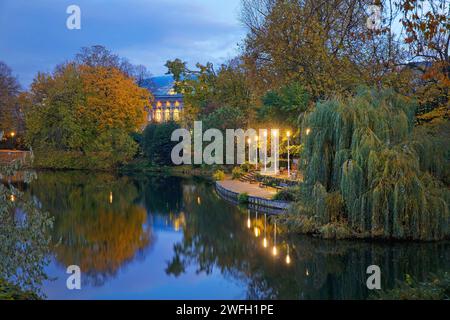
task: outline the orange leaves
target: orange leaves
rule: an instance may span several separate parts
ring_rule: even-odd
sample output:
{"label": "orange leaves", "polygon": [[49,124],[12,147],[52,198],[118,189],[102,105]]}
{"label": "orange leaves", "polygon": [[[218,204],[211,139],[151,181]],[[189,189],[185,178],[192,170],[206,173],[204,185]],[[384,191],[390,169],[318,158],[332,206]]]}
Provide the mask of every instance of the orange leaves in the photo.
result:
{"label": "orange leaves", "polygon": [[78,110],[82,118],[96,126],[101,131],[114,128],[124,130],[130,132],[137,130],[143,125],[145,118],[144,109],[149,103],[151,97],[148,91],[137,86],[132,79],[126,76],[116,68],[96,67],[91,67],[83,65],[80,70],[83,87],[86,93],[86,106]]}

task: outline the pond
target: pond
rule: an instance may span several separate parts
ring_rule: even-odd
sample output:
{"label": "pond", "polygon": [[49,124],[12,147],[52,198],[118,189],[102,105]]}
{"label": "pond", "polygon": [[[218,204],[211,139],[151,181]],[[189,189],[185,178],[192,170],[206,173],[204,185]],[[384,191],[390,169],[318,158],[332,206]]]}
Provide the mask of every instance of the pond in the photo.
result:
{"label": "pond", "polygon": [[[449,242],[431,243],[375,243],[359,241],[327,241],[304,236],[282,234],[265,214],[237,207],[220,198],[216,193],[212,184],[202,180],[157,176],[116,176],[104,173],[98,174],[74,172],[40,172],[31,184],[22,187],[27,195],[44,211],[48,211],[54,218],[51,230],[50,259],[42,268],[48,278],[40,286],[43,295],[50,299],[366,299],[370,293],[366,285],[368,265],[380,265],[383,289],[390,288],[408,275],[421,279],[431,273],[450,269],[450,246]],[[81,270],[82,290],[68,290],[66,286],[67,275],[66,270],[69,265],[78,265]]]}

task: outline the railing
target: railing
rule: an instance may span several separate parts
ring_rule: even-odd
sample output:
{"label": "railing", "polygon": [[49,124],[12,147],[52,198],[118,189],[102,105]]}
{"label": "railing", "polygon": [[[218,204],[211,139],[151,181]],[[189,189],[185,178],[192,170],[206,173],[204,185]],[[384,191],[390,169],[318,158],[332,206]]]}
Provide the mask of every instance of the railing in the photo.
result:
{"label": "railing", "polygon": [[[252,196],[249,195],[248,198],[249,208],[259,211],[266,211],[267,213],[276,214],[284,213],[288,208],[290,204],[288,202],[276,200],[273,200]],[[228,200],[236,204],[238,204],[239,193],[229,190],[225,188],[216,182],[216,189],[219,195]]]}

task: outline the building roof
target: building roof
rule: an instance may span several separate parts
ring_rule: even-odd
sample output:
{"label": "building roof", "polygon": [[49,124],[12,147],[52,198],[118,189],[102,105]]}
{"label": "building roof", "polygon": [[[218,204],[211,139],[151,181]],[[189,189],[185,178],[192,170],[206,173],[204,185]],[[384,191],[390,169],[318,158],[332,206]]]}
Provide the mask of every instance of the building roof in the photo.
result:
{"label": "building roof", "polygon": [[170,95],[170,93],[173,89],[174,85],[174,80],[172,76],[170,75],[166,75],[168,76],[161,76],[149,78],[145,80],[144,81],[142,87],[143,87],[149,90],[153,95],[158,96]]}

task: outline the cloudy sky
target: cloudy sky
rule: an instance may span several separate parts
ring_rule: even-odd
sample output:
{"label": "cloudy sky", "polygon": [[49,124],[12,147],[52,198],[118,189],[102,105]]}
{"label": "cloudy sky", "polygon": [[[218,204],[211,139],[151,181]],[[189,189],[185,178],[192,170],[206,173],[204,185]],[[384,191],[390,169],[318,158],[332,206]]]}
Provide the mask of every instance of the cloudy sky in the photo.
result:
{"label": "cloudy sky", "polygon": [[[81,47],[97,44],[104,45],[115,53],[127,58],[134,64],[144,64],[154,76],[166,73],[164,65],[168,59],[180,58],[190,63],[211,61],[217,64],[223,62],[232,57],[238,52],[238,44],[243,39],[245,31],[238,18],[239,14],[240,0],[62,0],[0,0],[0,59],[9,65],[24,87],[30,84],[37,71],[51,72],[55,65],[72,58]],[[68,30],[65,22],[69,16],[66,12],[67,7],[74,4],[81,8],[81,30]]]}

